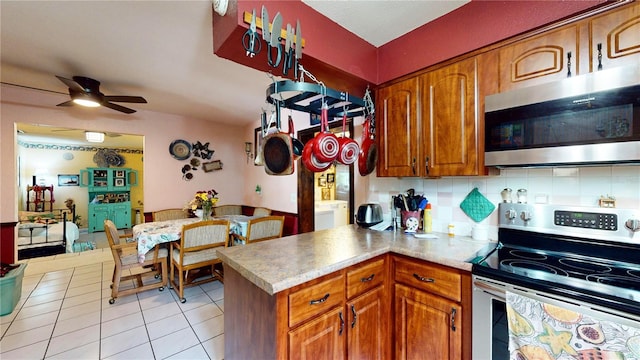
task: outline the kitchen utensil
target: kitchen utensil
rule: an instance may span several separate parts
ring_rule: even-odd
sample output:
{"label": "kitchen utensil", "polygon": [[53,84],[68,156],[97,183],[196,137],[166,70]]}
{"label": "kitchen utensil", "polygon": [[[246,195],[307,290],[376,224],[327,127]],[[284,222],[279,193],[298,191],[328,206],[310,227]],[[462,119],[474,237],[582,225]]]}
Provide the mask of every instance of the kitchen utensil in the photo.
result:
{"label": "kitchen utensil", "polygon": [[262,38],[269,46],[269,43],[271,39],[270,24],[269,17],[267,9],[265,5],[262,5],[261,17],[262,21]]}
{"label": "kitchen utensil", "polygon": [[313,153],[320,162],[331,162],[335,160],[338,155],[339,149],[339,143],[337,137],[329,131],[328,118],[328,106],[324,103],[321,110],[321,132],[316,135]]}
{"label": "kitchen utensil", "polygon": [[298,19],[297,21],[296,31],[295,50],[294,74],[294,79],[298,79],[298,69],[299,61],[302,57],[302,35],[300,22]]}
{"label": "kitchen utensil", "polygon": [[419,220],[421,216],[420,211],[401,211],[401,217],[402,227],[407,231],[414,232],[418,230],[420,222]]}
{"label": "kitchen utensil", "polygon": [[366,176],[372,173],[375,168],[378,156],[377,149],[375,142],[370,131],[371,122],[371,118],[367,118],[363,125],[363,130],[359,156],[358,161],[358,166],[359,172],[361,176]]}
{"label": "kitchen utensil", "polygon": [[293,40],[294,34],[292,29],[291,24],[286,24],[286,35],[284,51],[283,71],[283,75],[287,76],[289,70],[294,65],[293,60],[294,56]]}
{"label": "kitchen utensil", "polygon": [[294,165],[292,144],[290,134],[280,131],[280,107],[279,103],[276,103],[276,127],[277,131],[272,134],[267,135],[264,140],[263,151],[265,172],[270,175],[289,175],[293,173],[294,169]]}
{"label": "kitchen utensil", "polygon": [[309,171],[314,172],[322,172],[326,170],[331,166],[331,162],[322,162],[317,159],[314,154],[313,150],[315,146],[316,138],[311,138],[305,145],[303,149],[302,157],[301,157],[303,164]]}
{"label": "kitchen utensil", "polygon": [[294,160],[296,160],[302,156],[303,148],[304,150],[304,145],[299,139],[295,138],[294,133],[294,122],[291,116],[292,115],[289,115],[288,120],[289,130],[289,134],[291,138],[292,144],[293,154]]}
{"label": "kitchen utensil", "polygon": [[341,163],[345,165],[350,165],[354,163],[358,158],[359,152],[359,146],[357,142],[350,138],[346,136],[346,111],[343,117],[342,137],[338,138],[339,146],[339,151],[336,160]]}
{"label": "kitchen utensil", "polygon": [[483,220],[493,212],[496,206],[492,203],[483,195],[478,191],[478,188],[474,188],[460,204],[460,208],[472,219],[477,222],[479,222]]}
{"label": "kitchen utensil", "polygon": [[382,208],[379,204],[367,203],[359,206],[356,215],[356,223],[361,227],[367,228],[380,223],[383,221]]}
{"label": "kitchen utensil", "polygon": [[[273,22],[271,33],[271,38],[268,47],[268,64],[273,67],[278,67],[281,61],[282,55],[281,39],[280,37],[281,31],[282,17],[279,11],[275,16]],[[276,60],[273,59],[273,48],[277,49],[276,50]]]}
{"label": "kitchen utensil", "polygon": [[252,14],[252,18],[249,29],[243,34],[242,41],[243,46],[246,51],[246,55],[252,58],[261,51],[261,47],[262,45],[260,41],[256,41],[257,36],[256,25],[256,11],[254,7]]}

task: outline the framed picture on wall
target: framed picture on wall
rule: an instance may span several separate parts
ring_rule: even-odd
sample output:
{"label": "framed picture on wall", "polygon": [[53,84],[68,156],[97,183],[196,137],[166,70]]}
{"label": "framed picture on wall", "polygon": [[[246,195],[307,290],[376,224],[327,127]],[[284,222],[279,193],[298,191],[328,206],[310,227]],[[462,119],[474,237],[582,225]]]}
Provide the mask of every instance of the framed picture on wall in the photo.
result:
{"label": "framed picture on wall", "polygon": [[58,186],[79,186],[79,174],[61,174],[59,175],[58,176]]}
{"label": "framed picture on wall", "polygon": [[324,177],[319,177],[318,180],[318,186],[321,187],[326,187],[327,185],[327,179]]}
{"label": "framed picture on wall", "polygon": [[335,182],[335,174],[327,174],[327,183],[329,183],[330,184]]}
{"label": "framed picture on wall", "polygon": [[116,178],[115,181],[115,185],[116,187],[125,186],[125,182],[124,178]]}

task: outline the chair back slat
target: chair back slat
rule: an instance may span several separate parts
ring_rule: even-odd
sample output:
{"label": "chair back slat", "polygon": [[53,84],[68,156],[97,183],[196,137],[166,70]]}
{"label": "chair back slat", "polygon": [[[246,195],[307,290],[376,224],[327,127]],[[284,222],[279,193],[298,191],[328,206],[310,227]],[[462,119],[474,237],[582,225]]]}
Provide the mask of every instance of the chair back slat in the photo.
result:
{"label": "chair back slat", "polygon": [[229,220],[207,220],[185,225],[183,226],[181,240],[181,248],[185,251],[198,251],[203,249],[224,246],[227,244],[229,236]]}
{"label": "chair back slat", "polygon": [[214,216],[235,215],[242,215],[242,206],[240,205],[221,205],[213,208]]}
{"label": "chair back slat", "polygon": [[267,216],[271,215],[271,210],[267,208],[261,207],[256,207],[254,210],[253,216],[257,216],[255,217],[262,216]]}
{"label": "chair back slat", "polygon": [[259,241],[272,239],[282,237],[282,233],[284,224],[284,216],[266,216],[259,218],[251,219],[248,224],[247,237],[249,243]]}
{"label": "chair back slat", "polygon": [[162,221],[182,219],[188,218],[189,214],[183,209],[174,208],[172,209],[165,209],[152,212],[152,217],[153,221]]}

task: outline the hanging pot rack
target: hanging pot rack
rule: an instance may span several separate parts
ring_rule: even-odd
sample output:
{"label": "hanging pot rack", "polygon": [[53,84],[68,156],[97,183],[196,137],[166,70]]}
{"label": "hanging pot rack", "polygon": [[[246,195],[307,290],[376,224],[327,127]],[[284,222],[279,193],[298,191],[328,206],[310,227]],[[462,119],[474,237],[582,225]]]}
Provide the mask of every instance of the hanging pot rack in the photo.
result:
{"label": "hanging pot rack", "polygon": [[266,101],[274,105],[278,103],[283,107],[304,112],[320,115],[322,107],[323,101],[328,105],[330,118],[341,117],[346,114],[347,117],[355,117],[364,115],[367,111],[365,101],[361,98],[350,95],[346,92],[342,92],[328,88],[321,83],[297,82],[289,80],[274,82],[266,89]]}

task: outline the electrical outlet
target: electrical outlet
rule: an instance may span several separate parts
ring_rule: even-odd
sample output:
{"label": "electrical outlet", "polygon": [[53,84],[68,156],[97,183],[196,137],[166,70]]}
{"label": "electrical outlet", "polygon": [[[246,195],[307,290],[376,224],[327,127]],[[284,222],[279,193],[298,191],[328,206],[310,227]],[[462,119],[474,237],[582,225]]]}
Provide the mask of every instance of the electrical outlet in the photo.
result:
{"label": "electrical outlet", "polygon": [[296,203],[297,199],[297,197],[295,193],[291,193],[290,196],[290,202],[292,203]]}

